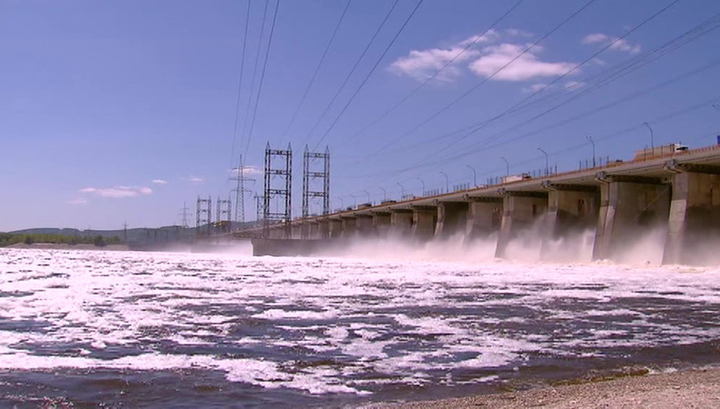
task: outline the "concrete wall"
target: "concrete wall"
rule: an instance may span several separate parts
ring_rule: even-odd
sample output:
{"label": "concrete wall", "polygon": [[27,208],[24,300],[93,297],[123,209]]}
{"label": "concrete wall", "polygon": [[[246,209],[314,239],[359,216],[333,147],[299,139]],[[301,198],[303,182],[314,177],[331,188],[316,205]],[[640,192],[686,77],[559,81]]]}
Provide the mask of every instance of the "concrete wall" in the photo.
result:
{"label": "concrete wall", "polygon": [[468,203],[468,211],[466,219],[465,233],[467,238],[471,239],[480,237],[484,237],[499,230],[502,220],[503,206],[502,199],[490,201],[480,201]]}
{"label": "concrete wall", "polygon": [[626,248],[656,227],[667,225],[670,201],[670,186],[656,183],[647,183],[620,181],[610,181],[601,185],[601,201],[593,255],[593,259],[610,259],[617,258]]}
{"label": "concrete wall", "polygon": [[508,244],[514,238],[524,229],[529,228],[536,219],[544,215],[547,209],[548,200],[546,195],[519,195],[510,193],[503,198],[503,216],[497,244],[495,256],[500,258],[505,257]]}
{"label": "concrete wall", "polygon": [[391,213],[374,213],[372,219],[373,227],[376,234],[382,237],[386,237],[390,234],[391,226]]}
{"label": "concrete wall", "polygon": [[578,232],[596,226],[599,212],[600,196],[599,190],[595,191],[590,191],[563,189],[555,189],[548,192],[548,208],[546,219],[551,237],[555,238],[567,235],[574,232]]}
{"label": "concrete wall", "polygon": [[342,237],[343,227],[343,225],[342,220],[338,219],[329,219],[329,237],[335,239]]}
{"label": "concrete wall", "polygon": [[408,210],[400,210],[398,211],[392,211],[390,219],[391,221],[391,234],[394,236],[404,237],[408,237],[412,233],[413,219],[413,215],[412,211]]}
{"label": "concrete wall", "polygon": [[354,237],[357,232],[357,219],[353,217],[344,217],[340,220],[342,220],[342,237],[347,238]]}
{"label": "concrete wall", "polygon": [[373,218],[370,214],[356,217],[356,229],[358,235],[366,237],[375,235],[375,231],[373,225]]}
{"label": "concrete wall", "polygon": [[672,195],[663,263],[670,264],[703,264],[707,262],[717,262],[720,258],[715,247],[720,240],[720,175],[684,172],[674,175],[672,183]]}
{"label": "concrete wall", "polygon": [[421,240],[429,240],[434,236],[437,214],[436,208],[430,207],[424,207],[420,208],[414,208],[412,215],[413,219],[412,234],[413,238]]}
{"label": "concrete wall", "polygon": [[459,232],[464,232],[467,221],[468,209],[468,202],[445,202],[439,204],[437,208],[437,218],[435,230],[435,237],[442,238],[447,238]]}

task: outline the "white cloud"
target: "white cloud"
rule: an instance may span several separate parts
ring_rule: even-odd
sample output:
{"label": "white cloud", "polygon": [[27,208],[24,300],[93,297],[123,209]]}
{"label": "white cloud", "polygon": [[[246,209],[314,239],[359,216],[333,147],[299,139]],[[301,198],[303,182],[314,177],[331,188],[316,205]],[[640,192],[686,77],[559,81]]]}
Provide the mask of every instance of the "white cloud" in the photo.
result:
{"label": "white cloud", "polygon": [[543,89],[553,87],[543,83],[536,83],[524,88],[523,89],[524,92],[537,92]]}
{"label": "white cloud", "polygon": [[[389,70],[399,75],[406,75],[418,81],[425,81],[455,57],[454,64],[466,61],[479,55],[479,51],[471,47],[463,52],[464,49],[474,42],[474,45],[492,42],[499,38],[499,34],[493,30],[489,30],[485,35],[481,36],[476,35],[468,38],[449,48],[436,48],[424,50],[413,50],[409,52],[408,56],[399,58],[390,65]],[[435,77],[439,81],[449,82],[462,75],[462,69],[451,64]]]}
{"label": "white cloud", "polygon": [[148,187],[118,186],[114,187],[108,188],[99,188],[89,187],[81,189],[77,192],[88,194],[93,194],[101,197],[110,198],[123,198],[136,197],[142,195],[149,195],[153,193],[152,189]]}
{"label": "white cloud", "polygon": [[204,178],[200,177],[192,176],[186,179],[189,181],[195,183],[200,183],[204,182]]}
{"label": "white cloud", "polygon": [[586,85],[586,83],[584,82],[573,81],[569,81],[564,84],[564,88],[569,91],[573,91],[582,87]]}
{"label": "white cloud", "polygon": [[[413,50],[406,56],[398,59],[390,65],[389,70],[399,75],[405,75],[417,80],[424,81],[451,60],[476,39],[479,39],[474,45],[455,59],[454,64],[446,68],[436,77],[441,81],[450,82],[462,75],[463,71],[466,67],[474,74],[481,77],[489,77],[498,71],[491,79],[502,81],[522,81],[559,76],[564,74],[574,68],[575,64],[568,62],[550,62],[542,61],[538,56],[542,51],[542,47],[536,46],[523,54],[528,45],[518,44],[511,42],[501,42],[502,37],[527,37],[533,34],[517,29],[508,29],[503,31],[503,35],[493,30],[481,37],[474,36],[447,48],[436,48],[424,50]],[[502,68],[509,63],[508,67]]]}
{"label": "white cloud", "polygon": [[[545,62],[540,60],[536,54],[543,50],[537,46],[516,59],[527,47],[516,44],[504,43],[484,48],[482,57],[470,63],[470,68],[477,76],[489,77],[506,65],[511,63],[493,76],[492,80],[515,81],[524,81],[538,78],[560,76],[571,70],[576,64],[565,62]],[[514,59],[516,60],[510,63]]]}
{"label": "white cloud", "polygon": [[80,205],[87,204],[87,200],[85,198],[79,197],[74,199],[68,200],[66,202],[67,204],[76,205]]}
{"label": "white cloud", "polygon": [[168,184],[168,181],[161,179],[155,179],[151,181],[154,184],[158,184],[163,185]]}
{"label": "white cloud", "polygon": [[613,37],[600,33],[594,33],[586,36],[581,42],[584,44],[600,44],[609,45],[611,50],[623,51],[632,54],[640,53],[642,48],[639,44],[633,44],[628,42],[624,39],[620,39],[617,37]]}
{"label": "white cloud", "polygon": [[[245,177],[249,177],[261,175],[263,174],[263,172],[260,168],[250,165],[248,166],[244,166],[243,169],[243,176]],[[239,174],[238,168],[234,168],[230,170],[230,174],[236,178]]]}

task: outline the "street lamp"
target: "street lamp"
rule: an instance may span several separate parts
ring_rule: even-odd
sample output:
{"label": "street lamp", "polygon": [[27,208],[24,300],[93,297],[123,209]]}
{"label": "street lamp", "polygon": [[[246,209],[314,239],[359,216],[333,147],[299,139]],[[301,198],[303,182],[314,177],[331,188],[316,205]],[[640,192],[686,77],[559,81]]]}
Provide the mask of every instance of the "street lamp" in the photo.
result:
{"label": "street lamp", "polygon": [[596,167],[596,158],[595,143],[592,137],[590,136],[586,136],[586,139],[589,140],[592,146],[593,156],[592,161],[593,165],[593,168]]}
{"label": "street lamp", "polygon": [[366,202],[370,203],[372,202],[370,197],[370,193],[366,190],[361,190],[367,195],[368,201]]}
{"label": "street lamp", "polygon": [[644,126],[648,128],[650,132],[651,142],[651,147],[653,155],[654,155],[654,133],[648,122],[643,122]]}
{"label": "street lamp", "polygon": [[379,187],[379,188],[383,193],[383,201],[386,201],[387,199],[387,197],[385,189],[383,187]]}
{"label": "street lamp", "polygon": [[354,206],[352,207],[357,208],[357,198],[355,194],[350,194],[350,195],[353,199]]}
{"label": "street lamp", "polygon": [[398,182],[397,181],[397,185],[400,186],[401,190],[401,199],[402,201],[405,196],[404,186]]}
{"label": "street lamp", "polygon": [[477,187],[476,176],[476,170],[472,167],[469,165],[467,165],[465,166],[472,170],[473,176],[473,186],[476,187]]}
{"label": "street lamp", "polygon": [[509,168],[510,168],[509,163],[505,157],[500,157],[500,159],[504,161],[506,165],[506,176],[509,176],[510,171]]}
{"label": "street lamp", "polygon": [[446,181],[446,193],[449,193],[449,180],[448,175],[441,171],[438,173],[440,173],[445,177]]}
{"label": "street lamp", "polygon": [[541,148],[538,147],[537,149],[542,152],[545,156],[545,163],[546,165],[545,170],[545,174],[546,176],[549,175],[549,157],[546,151]]}
{"label": "street lamp", "polygon": [[341,205],[341,209],[343,209],[344,211],[345,208],[342,197],[338,196],[337,199],[340,201]]}
{"label": "street lamp", "polygon": [[422,185],[422,195],[420,196],[425,196],[426,188],[425,190],[425,185],[424,181],[420,178],[415,178],[420,181]]}

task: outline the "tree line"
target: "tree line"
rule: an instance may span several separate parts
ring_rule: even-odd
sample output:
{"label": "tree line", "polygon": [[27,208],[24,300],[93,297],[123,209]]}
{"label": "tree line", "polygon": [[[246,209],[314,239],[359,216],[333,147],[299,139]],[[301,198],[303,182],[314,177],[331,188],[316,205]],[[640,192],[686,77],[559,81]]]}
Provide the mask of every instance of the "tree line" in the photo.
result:
{"label": "tree line", "polygon": [[36,243],[66,244],[70,245],[85,244],[92,244],[99,247],[103,247],[107,245],[123,244],[122,240],[118,236],[104,237],[99,235],[95,236],[68,236],[52,234],[24,234],[0,233],[0,247],[4,247],[19,243],[31,244]]}

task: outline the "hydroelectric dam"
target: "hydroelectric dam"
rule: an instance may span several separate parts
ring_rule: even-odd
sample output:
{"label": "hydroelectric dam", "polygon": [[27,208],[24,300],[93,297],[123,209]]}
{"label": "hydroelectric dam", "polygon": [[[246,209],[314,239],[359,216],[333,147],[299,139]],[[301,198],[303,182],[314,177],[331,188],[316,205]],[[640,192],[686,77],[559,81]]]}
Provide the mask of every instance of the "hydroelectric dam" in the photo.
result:
{"label": "hydroelectric dam", "polygon": [[602,166],[533,178],[527,176],[503,179],[502,183],[443,194],[400,201],[385,201],[379,205],[364,205],[331,214],[283,221],[234,232],[232,236],[237,239],[252,238],[255,255],[310,255],[328,246],[341,246],[350,239],[360,237],[368,239],[394,236],[421,242],[463,234],[467,240],[497,235],[495,257],[504,258],[510,241],[537,224],[534,239],[543,243],[595,228],[595,236],[592,255],[594,260],[614,259],[619,252],[653,230],[661,229],[665,237],[662,264],[698,264],[720,244],[720,145],[691,150],[673,144],[636,152],[634,160],[612,162]]}

